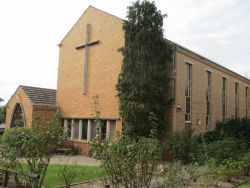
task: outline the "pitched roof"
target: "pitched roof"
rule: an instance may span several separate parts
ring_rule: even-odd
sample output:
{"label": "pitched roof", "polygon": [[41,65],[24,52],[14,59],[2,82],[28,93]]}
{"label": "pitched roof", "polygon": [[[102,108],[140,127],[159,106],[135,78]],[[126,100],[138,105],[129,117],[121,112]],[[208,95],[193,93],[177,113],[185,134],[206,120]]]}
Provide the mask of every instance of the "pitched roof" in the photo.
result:
{"label": "pitched roof", "polygon": [[249,83],[250,83],[250,79],[241,75],[242,74],[239,74],[229,69],[224,66],[223,66],[218,63],[216,63],[216,62],[209,59],[193,51],[177,43],[165,38],[166,41],[171,45],[175,45],[177,48],[178,49],[180,48],[189,52],[199,57],[204,60],[206,60],[209,64],[210,66],[214,66],[213,67],[218,69],[219,67],[219,70],[224,72],[225,70],[227,74],[231,74],[231,76],[235,77],[239,77],[237,78],[243,80],[241,81],[245,81]]}
{"label": "pitched roof", "polygon": [[56,106],[56,90],[52,89],[41,88],[28,86],[24,86],[20,85],[20,86],[24,91],[30,100],[33,104],[34,105],[43,105]]}
{"label": "pitched roof", "polygon": [[98,11],[111,16],[117,19],[125,21],[124,19],[120,18],[119,17],[114,15],[102,10],[90,5],[85,9],[85,11],[83,13],[74,24],[68,32],[63,38],[59,44],[57,45],[60,46],[64,40],[69,34],[73,29],[74,28],[75,28],[77,24],[89,9],[94,9]]}

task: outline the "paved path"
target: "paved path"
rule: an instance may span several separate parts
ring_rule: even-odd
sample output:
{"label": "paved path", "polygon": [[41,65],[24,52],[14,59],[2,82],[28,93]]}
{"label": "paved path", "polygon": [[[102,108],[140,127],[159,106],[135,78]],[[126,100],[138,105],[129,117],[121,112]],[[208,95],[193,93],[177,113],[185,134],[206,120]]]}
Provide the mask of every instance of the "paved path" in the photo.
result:
{"label": "paved path", "polygon": [[[101,165],[101,162],[93,158],[82,155],[75,155],[71,156],[63,155],[55,155],[51,156],[50,164],[65,164],[67,161],[68,159],[68,164],[72,164],[73,165],[75,164],[80,165],[93,166],[97,166]],[[27,161],[23,158],[22,157],[21,162],[25,163]]]}
{"label": "paved path", "polygon": [[67,159],[68,160],[68,164],[70,164],[85,165],[90,166],[98,166],[102,163],[101,162],[93,158],[88,157],[83,155],[75,155],[71,156],[61,155],[53,155],[51,158],[50,164],[61,164],[66,163]]}

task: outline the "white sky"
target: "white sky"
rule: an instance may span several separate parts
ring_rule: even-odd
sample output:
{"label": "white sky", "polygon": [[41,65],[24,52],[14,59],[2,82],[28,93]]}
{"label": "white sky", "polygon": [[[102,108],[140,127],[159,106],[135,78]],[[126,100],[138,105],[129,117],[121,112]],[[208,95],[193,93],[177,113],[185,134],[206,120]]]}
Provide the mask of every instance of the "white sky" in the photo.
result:
{"label": "white sky", "polygon": [[[28,85],[40,87],[56,88],[59,50],[57,45],[70,29],[87,7],[91,5],[122,18],[126,17],[127,6],[131,4],[132,0],[110,0],[108,1],[100,0],[3,0],[0,3],[0,96],[6,103],[15,90],[19,85]],[[164,23],[165,37],[207,57],[224,66],[235,71],[241,75],[250,77],[250,0],[156,0],[156,6],[164,13],[169,14]]]}

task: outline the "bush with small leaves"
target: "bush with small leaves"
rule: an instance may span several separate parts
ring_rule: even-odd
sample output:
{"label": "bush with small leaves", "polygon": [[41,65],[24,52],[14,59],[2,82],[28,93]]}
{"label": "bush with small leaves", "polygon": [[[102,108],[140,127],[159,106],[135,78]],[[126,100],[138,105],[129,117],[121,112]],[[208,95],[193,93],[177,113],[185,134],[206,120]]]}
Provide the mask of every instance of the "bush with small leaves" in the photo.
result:
{"label": "bush with small leaves", "polygon": [[202,172],[202,176],[200,178],[200,183],[201,181],[203,185],[204,184],[205,187],[218,187],[218,183],[225,180],[226,179],[225,170],[226,172],[226,167],[222,164],[217,164],[215,159],[209,159],[206,164],[201,168]]}
{"label": "bush with small leaves", "polygon": [[192,161],[196,147],[196,139],[193,135],[193,129],[187,127],[181,131],[177,132],[171,133],[166,141],[166,147],[171,153],[174,160],[180,160],[184,162],[184,163],[188,163]]}
{"label": "bush with small leaves", "polygon": [[246,153],[245,153],[242,158],[241,160],[243,164],[242,166],[243,172],[244,170],[244,175],[247,176],[249,176],[250,174],[250,152]]}
{"label": "bush with small leaves", "polygon": [[148,138],[142,137],[137,140],[135,140],[130,137],[125,135],[121,135],[120,139],[116,141],[105,139],[98,138],[94,140],[91,144],[92,152],[92,156],[101,161],[103,166],[106,170],[109,175],[110,179],[113,184],[117,186],[122,185],[126,188],[140,188],[149,186],[158,163],[160,158],[160,149],[159,140],[152,138]]}
{"label": "bush with small leaves", "polygon": [[67,160],[62,164],[61,164],[59,169],[58,172],[58,176],[64,181],[65,185],[66,188],[70,188],[71,184],[72,186],[73,180],[77,177],[82,176],[84,173],[83,168],[76,168],[79,166],[76,164],[72,165],[68,165],[70,164],[68,163],[70,158],[70,155]]}
{"label": "bush with small leaves", "polygon": [[[27,161],[29,173],[38,174],[40,177],[38,183],[38,187],[41,187],[43,182],[46,171],[49,164],[51,155],[55,149],[58,145],[62,129],[60,127],[59,120],[59,116],[57,115],[50,121],[48,121],[46,125],[40,126],[34,125],[30,128],[17,128],[9,129],[3,136],[3,144],[10,153],[14,154],[10,156],[7,156],[7,161],[17,161],[18,164],[20,164],[20,158],[23,157]],[[22,171],[21,164],[20,166],[20,170]]]}
{"label": "bush with small leaves", "polygon": [[240,156],[239,154],[240,154],[246,150],[246,144],[240,140],[237,140],[233,138],[226,138],[222,140],[218,140],[208,143],[198,144],[196,145],[197,149],[195,155],[196,156],[195,158],[202,164],[206,163],[206,161],[212,158],[219,164],[220,164],[225,160],[231,159],[236,160],[238,160]]}
{"label": "bush with small leaves", "polygon": [[199,167],[197,163],[186,165],[182,165],[180,161],[176,161],[166,167],[165,172],[163,175],[164,179],[165,186],[168,187],[189,187],[191,182],[196,182],[197,180],[201,175],[200,167]]}
{"label": "bush with small leaves", "polygon": [[239,161],[231,159],[226,159],[228,160],[223,161],[223,165],[225,166],[225,171],[224,173],[226,178],[225,180],[229,182],[231,182],[232,177],[239,175],[241,171],[243,166],[243,162],[241,161]]}

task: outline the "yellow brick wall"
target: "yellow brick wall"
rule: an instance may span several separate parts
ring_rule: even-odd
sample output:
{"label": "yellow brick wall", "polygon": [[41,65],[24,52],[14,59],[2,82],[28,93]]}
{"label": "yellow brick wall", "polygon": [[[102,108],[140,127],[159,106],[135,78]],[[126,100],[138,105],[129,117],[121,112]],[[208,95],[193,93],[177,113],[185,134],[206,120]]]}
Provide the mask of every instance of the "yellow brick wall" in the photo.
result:
{"label": "yellow brick wall", "polygon": [[37,123],[37,125],[45,125],[47,121],[51,120],[51,119],[55,114],[57,110],[57,108],[56,107],[42,106],[34,106],[33,111],[33,121],[36,121],[33,123]]}
{"label": "yellow brick wall", "polygon": [[[57,96],[57,103],[59,104],[62,117],[75,118],[88,118],[93,117],[93,96],[98,95],[100,103],[99,108],[103,118],[119,118],[119,108],[117,94],[115,87],[121,67],[122,59],[122,55],[116,50],[124,45],[124,35],[122,29],[123,20],[101,11],[90,6],[73,27],[60,44],[60,49],[58,73]],[[178,51],[176,55],[177,67],[176,90],[176,104],[183,107],[183,112],[176,112],[175,108],[168,110],[167,115],[172,117],[167,117],[169,123],[174,123],[176,130],[184,128],[185,101],[184,88],[184,65],[186,61],[193,64],[192,71],[192,123],[196,133],[205,132],[205,126],[206,105],[205,94],[205,82],[206,70],[212,71],[212,129],[215,127],[216,121],[222,119],[222,107],[221,103],[222,97],[221,91],[222,83],[222,76],[227,77],[227,117],[234,116],[234,84],[236,80],[240,86],[240,117],[244,117],[246,105],[245,96],[245,86],[249,86],[249,80],[240,77],[222,68],[216,68],[206,63],[204,59],[199,58],[190,52],[184,52]],[[87,24],[91,25],[90,41],[100,40],[100,43],[89,48],[88,80],[87,81],[87,95],[83,95],[83,85],[84,49],[76,50],[75,47],[85,43],[85,33]],[[121,121],[116,121],[117,130],[121,130]],[[202,124],[198,126],[196,120],[201,119]],[[171,82],[171,88],[173,88],[173,82]]]}
{"label": "yellow brick wall", "polygon": [[[216,124],[217,120],[222,120],[222,78],[223,76],[227,78],[227,117],[229,118],[235,116],[235,82],[239,82],[239,91],[240,95],[239,100],[239,110],[240,108],[239,117],[246,117],[246,103],[245,90],[246,86],[250,87],[248,80],[236,75],[232,75],[225,69],[219,69],[208,65],[204,59],[197,59],[193,54],[189,52],[177,51],[176,56],[177,65],[176,92],[176,105],[179,105],[183,107],[183,112],[176,112],[176,125],[177,131],[184,128],[185,102],[185,62],[192,63],[192,128],[195,128],[195,132],[198,133],[204,132],[206,127],[206,88],[205,83],[207,70],[212,73],[212,108],[211,129],[214,129]],[[199,118],[201,121],[201,125],[197,125],[197,121]]]}
{"label": "yellow brick wall", "polygon": [[[99,109],[101,112],[102,118],[119,118],[119,109],[117,93],[115,89],[119,73],[121,68],[122,54],[116,51],[117,49],[123,46],[124,40],[122,28],[122,20],[92,7],[89,7],[66,36],[61,43],[60,48],[57,90],[57,103],[59,104],[62,117],[71,117],[86,118],[93,117],[93,96],[99,95]],[[75,47],[85,43],[86,24],[90,24],[90,41],[100,40],[99,44],[89,47],[88,77],[87,82],[87,94],[83,96],[83,82],[84,60],[84,49],[76,50]]]}
{"label": "yellow brick wall", "polygon": [[25,121],[26,127],[30,127],[32,124],[32,111],[33,109],[32,104],[25,93],[22,89],[23,88],[19,87],[17,89],[9,101],[7,105],[6,120],[6,127],[9,128],[10,128],[11,121],[12,117],[12,114],[17,103],[20,103],[23,108],[25,116]]}

